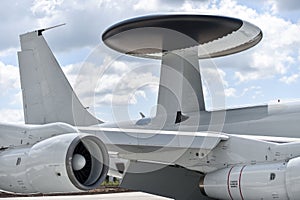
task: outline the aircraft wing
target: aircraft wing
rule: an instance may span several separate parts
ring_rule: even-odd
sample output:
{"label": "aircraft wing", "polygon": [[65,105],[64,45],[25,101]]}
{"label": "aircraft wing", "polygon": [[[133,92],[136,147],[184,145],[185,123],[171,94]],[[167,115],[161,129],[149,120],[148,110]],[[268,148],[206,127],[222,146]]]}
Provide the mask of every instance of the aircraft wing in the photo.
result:
{"label": "aircraft wing", "polygon": [[137,129],[103,128],[94,126],[92,127],[78,127],[80,131],[97,135],[106,145],[109,151],[113,151],[118,152],[119,158],[130,160],[127,164],[125,171],[121,171],[124,175],[120,186],[128,189],[137,190],[159,195],[176,199],[195,199],[210,200],[212,199],[202,194],[198,187],[200,179],[203,178],[203,174],[198,171],[192,169],[200,158],[205,160],[205,157],[223,141],[228,141],[230,137],[226,134],[213,132],[195,132],[175,131],[157,130]]}
{"label": "aircraft wing", "polygon": [[94,126],[95,127],[77,127],[81,132],[90,133],[96,135],[106,144],[109,151],[118,152],[120,157],[132,160],[141,160],[155,162],[159,162],[171,164],[177,164],[178,159],[187,153],[187,152],[197,159],[204,157],[222,141],[228,140],[229,136],[223,133],[209,132],[195,132],[175,131],[157,130],[110,128],[102,128]]}

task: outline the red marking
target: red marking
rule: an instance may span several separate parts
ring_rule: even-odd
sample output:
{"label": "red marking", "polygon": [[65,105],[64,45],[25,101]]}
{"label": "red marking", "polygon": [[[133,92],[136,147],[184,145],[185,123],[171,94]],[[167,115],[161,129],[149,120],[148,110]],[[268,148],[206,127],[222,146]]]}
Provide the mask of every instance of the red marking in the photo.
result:
{"label": "red marking", "polygon": [[242,193],[241,184],[242,173],[244,169],[246,166],[243,166],[240,172],[239,179],[239,184],[238,182],[240,195],[242,200],[244,200]]}
{"label": "red marking", "polygon": [[231,167],[231,168],[228,173],[227,181],[228,193],[231,199],[232,200],[233,200],[233,199],[230,189],[230,176],[231,172],[234,167],[235,166]]}

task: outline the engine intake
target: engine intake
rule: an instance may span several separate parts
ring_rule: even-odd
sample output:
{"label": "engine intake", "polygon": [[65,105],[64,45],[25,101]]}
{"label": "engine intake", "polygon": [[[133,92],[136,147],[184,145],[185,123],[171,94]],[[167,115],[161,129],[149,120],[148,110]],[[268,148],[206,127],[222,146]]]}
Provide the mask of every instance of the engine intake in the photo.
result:
{"label": "engine intake", "polygon": [[66,164],[67,172],[70,179],[75,186],[79,189],[84,190],[88,190],[93,189],[101,184],[105,179],[109,169],[109,159],[107,151],[103,142],[99,139],[93,136],[89,135],[81,138],[77,137],[72,143],[69,148],[67,153]]}
{"label": "engine intake", "polygon": [[0,167],[0,188],[3,190],[18,193],[45,193],[68,192],[75,192],[89,190],[97,188],[106,178],[109,168],[109,158],[107,150],[103,142],[96,136],[84,134],[72,133],[57,136],[44,140],[36,144],[31,147],[6,150],[0,154],[0,163],[3,163]]}

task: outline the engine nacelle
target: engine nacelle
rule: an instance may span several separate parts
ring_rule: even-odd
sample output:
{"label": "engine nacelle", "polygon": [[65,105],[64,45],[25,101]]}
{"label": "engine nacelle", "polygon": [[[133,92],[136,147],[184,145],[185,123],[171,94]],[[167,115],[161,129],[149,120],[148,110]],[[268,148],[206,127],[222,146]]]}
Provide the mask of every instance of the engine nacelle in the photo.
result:
{"label": "engine nacelle", "polygon": [[44,193],[67,192],[75,192],[88,190],[97,188],[105,179],[109,168],[109,158],[107,150],[103,142],[97,136],[74,133],[57,136],[44,140],[28,148],[10,149],[4,151],[0,153],[0,189],[16,193]]}
{"label": "engine nacelle", "polygon": [[297,200],[300,196],[300,157],[291,160],[287,163],[258,164],[254,165],[236,166],[219,170],[205,175],[200,181],[199,185],[202,193],[212,198],[223,200],[241,199],[244,200],[259,200],[257,199],[270,200],[276,199],[285,200]]}

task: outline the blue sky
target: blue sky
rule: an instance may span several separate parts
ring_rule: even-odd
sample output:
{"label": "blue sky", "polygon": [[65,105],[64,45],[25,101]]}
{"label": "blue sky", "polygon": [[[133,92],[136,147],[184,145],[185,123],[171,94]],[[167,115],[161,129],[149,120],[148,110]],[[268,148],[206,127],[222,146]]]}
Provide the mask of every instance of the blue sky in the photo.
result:
{"label": "blue sky", "polygon": [[[243,0],[216,0],[212,1],[200,0],[189,1],[169,0],[121,0],[117,1],[105,0],[70,1],[56,0],[27,0],[11,1],[5,0],[0,2],[0,19],[1,23],[0,32],[0,122],[23,122],[22,103],[16,52],[20,49],[18,35],[30,31],[63,23],[68,25],[44,33],[44,35],[71,83],[85,106],[91,107],[99,118],[108,121],[138,118],[140,110],[147,115],[153,112],[156,104],[159,69],[159,62],[157,61],[123,56],[105,47],[101,40],[101,35],[107,27],[121,20],[140,15],[171,12],[180,12],[222,15],[244,19],[260,27],[264,33],[264,37],[260,44],[251,49],[244,52],[214,60],[224,84],[225,102],[226,107],[236,107],[240,105],[259,104],[266,103],[279,99],[284,100],[300,98],[300,52],[300,2],[296,0],[268,0],[264,1],[256,0],[251,1]],[[212,109],[211,101],[210,92],[206,92],[206,103]]]}

